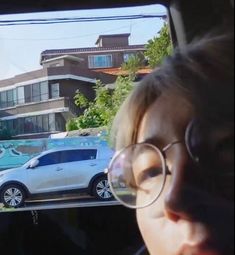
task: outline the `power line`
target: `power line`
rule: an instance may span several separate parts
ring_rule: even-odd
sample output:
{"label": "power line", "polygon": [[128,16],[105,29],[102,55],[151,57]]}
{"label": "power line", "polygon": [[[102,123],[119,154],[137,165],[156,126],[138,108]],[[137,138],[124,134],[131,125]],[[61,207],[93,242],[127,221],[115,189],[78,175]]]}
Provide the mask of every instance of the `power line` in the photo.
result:
{"label": "power line", "polygon": [[[99,34],[104,33],[116,31],[126,28],[129,28],[129,25],[125,25],[125,26],[120,27],[107,30],[103,30],[102,32],[98,32],[87,34],[81,35],[77,35],[68,37],[52,38],[34,38],[36,39],[28,38],[8,38],[2,37],[2,39],[12,41],[54,41],[65,40],[69,40],[81,38],[84,38],[96,35],[101,35]],[[139,21],[141,22],[136,22],[131,25],[134,26],[143,22],[144,21]]]}
{"label": "power line", "polygon": [[62,18],[42,19],[32,19],[12,20],[1,20],[0,22],[0,26],[10,26],[29,25],[39,25],[58,24],[73,23],[90,22],[111,21],[132,20],[145,19],[160,18],[164,19],[166,18],[166,14],[142,14],[140,15],[134,15],[114,16],[94,17],[66,18]]}

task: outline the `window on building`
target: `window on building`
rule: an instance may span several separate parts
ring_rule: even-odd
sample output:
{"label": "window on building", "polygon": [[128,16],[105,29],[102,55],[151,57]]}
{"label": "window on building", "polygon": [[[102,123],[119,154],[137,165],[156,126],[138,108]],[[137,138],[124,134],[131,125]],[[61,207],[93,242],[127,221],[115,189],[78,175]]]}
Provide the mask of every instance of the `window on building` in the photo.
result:
{"label": "window on building", "polygon": [[6,91],[2,92],[1,91],[0,97],[1,95],[0,100],[1,108],[6,108],[7,106],[7,95]]}
{"label": "window on building", "polygon": [[40,115],[36,117],[36,132],[39,133],[43,132],[43,117],[44,116]]}
{"label": "window on building", "polygon": [[89,56],[89,68],[108,68],[113,66],[112,63],[112,55],[95,55],[93,56]]}
{"label": "window on building", "polygon": [[29,117],[21,118],[14,120],[13,127],[13,129],[15,129],[18,135],[19,134],[24,134],[41,133],[46,132],[55,131],[55,114],[48,114],[46,115],[31,116]]}
{"label": "window on building", "polygon": [[41,100],[41,96],[40,85],[38,82],[37,84],[33,84],[32,87],[32,102],[40,102]]}
{"label": "window on building", "polygon": [[14,94],[14,90],[9,90],[1,92],[0,93],[0,108],[4,108],[11,107],[15,105]]}
{"label": "window on building", "polygon": [[46,80],[45,82],[37,83],[29,85],[23,87],[19,87],[17,88],[17,92],[18,104],[22,104],[34,102],[39,102],[43,101],[48,100],[49,96],[48,82]]}
{"label": "window on building", "polygon": [[16,135],[17,133],[17,124],[15,119],[13,120],[8,120],[0,121],[0,132],[3,131],[7,133],[11,136]]}
{"label": "window on building", "polygon": [[17,90],[17,100],[18,104],[24,104],[25,102],[25,92],[24,87],[18,87]]}
{"label": "window on building", "polygon": [[7,93],[7,107],[11,107],[15,105],[14,98],[13,90],[8,90]]}
{"label": "window on building", "polygon": [[48,100],[49,98],[49,92],[48,81],[44,81],[46,82],[41,82],[40,87],[40,93],[41,97],[40,100],[43,101]]}
{"label": "window on building", "polygon": [[42,118],[42,122],[43,132],[49,131],[49,122],[48,115],[43,115]]}
{"label": "window on building", "polygon": [[49,114],[49,131],[56,131],[55,122],[55,114]]}
{"label": "window on building", "polygon": [[31,85],[28,85],[24,87],[24,93],[25,99],[25,103],[29,103],[32,102],[32,89]]}
{"label": "window on building", "polygon": [[59,98],[60,96],[60,87],[59,83],[53,83],[55,84],[51,84],[50,87],[50,98],[54,99],[55,98]]}
{"label": "window on building", "polygon": [[63,118],[61,113],[56,113],[55,116],[55,125],[56,131],[63,131],[65,130],[66,122],[64,118]]}

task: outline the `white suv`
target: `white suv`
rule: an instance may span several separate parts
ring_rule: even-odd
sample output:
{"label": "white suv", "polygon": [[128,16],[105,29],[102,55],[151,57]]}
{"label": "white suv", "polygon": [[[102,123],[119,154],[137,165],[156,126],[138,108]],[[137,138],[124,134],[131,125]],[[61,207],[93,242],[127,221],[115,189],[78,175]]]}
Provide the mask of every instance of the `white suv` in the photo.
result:
{"label": "white suv", "polygon": [[0,172],[0,198],[5,207],[20,207],[24,205],[26,199],[36,196],[45,195],[59,194],[79,192],[85,192],[101,200],[109,200],[113,197],[108,183],[107,178],[104,174],[104,170],[107,166],[112,156],[112,152],[108,147],[84,148],[72,148],[66,148],[47,151],[32,159],[21,167]]}

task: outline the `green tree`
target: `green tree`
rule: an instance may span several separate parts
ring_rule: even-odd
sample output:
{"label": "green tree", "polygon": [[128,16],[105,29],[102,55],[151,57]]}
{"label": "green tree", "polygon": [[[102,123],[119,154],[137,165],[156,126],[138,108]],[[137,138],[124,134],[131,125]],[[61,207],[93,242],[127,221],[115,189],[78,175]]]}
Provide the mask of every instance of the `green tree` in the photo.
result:
{"label": "green tree", "polygon": [[133,88],[133,82],[130,77],[123,77],[119,76],[115,84],[115,88],[112,90],[106,87],[102,82],[98,81],[95,87],[95,91],[96,95],[95,100],[91,102],[85,97],[86,96],[79,91],[78,90],[74,98],[75,99],[75,103],[79,108],[84,109],[84,113],[80,116],[76,118],[69,121],[66,126],[68,131],[90,128],[105,127],[110,128],[113,119],[121,105],[130,92]]}
{"label": "green tree", "polygon": [[122,70],[126,71],[128,72],[131,79],[135,81],[136,75],[139,69],[143,66],[143,62],[144,56],[138,55],[134,55],[130,57],[127,62],[123,63],[122,66]]}
{"label": "green tree", "polygon": [[172,53],[173,49],[171,40],[170,35],[169,28],[167,24],[165,24],[162,28],[159,33],[159,36],[154,37],[153,39],[149,40],[147,45],[146,46],[146,50],[145,55],[149,62],[150,67],[153,68],[157,67],[160,63],[161,64],[165,57],[170,55]]}
{"label": "green tree", "polygon": [[71,131],[78,130],[78,127],[76,118],[72,118],[71,120],[70,118],[66,124],[66,129],[67,131]]}

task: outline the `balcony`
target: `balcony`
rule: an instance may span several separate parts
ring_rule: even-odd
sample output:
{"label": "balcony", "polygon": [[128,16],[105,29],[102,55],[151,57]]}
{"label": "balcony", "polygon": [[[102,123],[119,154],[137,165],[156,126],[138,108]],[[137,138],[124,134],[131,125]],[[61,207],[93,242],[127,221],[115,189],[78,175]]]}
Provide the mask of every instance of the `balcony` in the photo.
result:
{"label": "balcony", "polygon": [[50,99],[46,101],[30,103],[19,105],[17,105],[13,107],[1,110],[0,108],[1,116],[2,118],[5,117],[16,115],[20,116],[29,114],[31,115],[34,113],[39,113],[39,111],[42,115],[43,113],[51,110],[55,110],[59,112],[69,112],[70,116],[70,117],[74,117],[78,115],[81,112],[79,108],[74,104],[73,100],[70,99],[66,97],[59,97],[61,98],[54,99]]}

